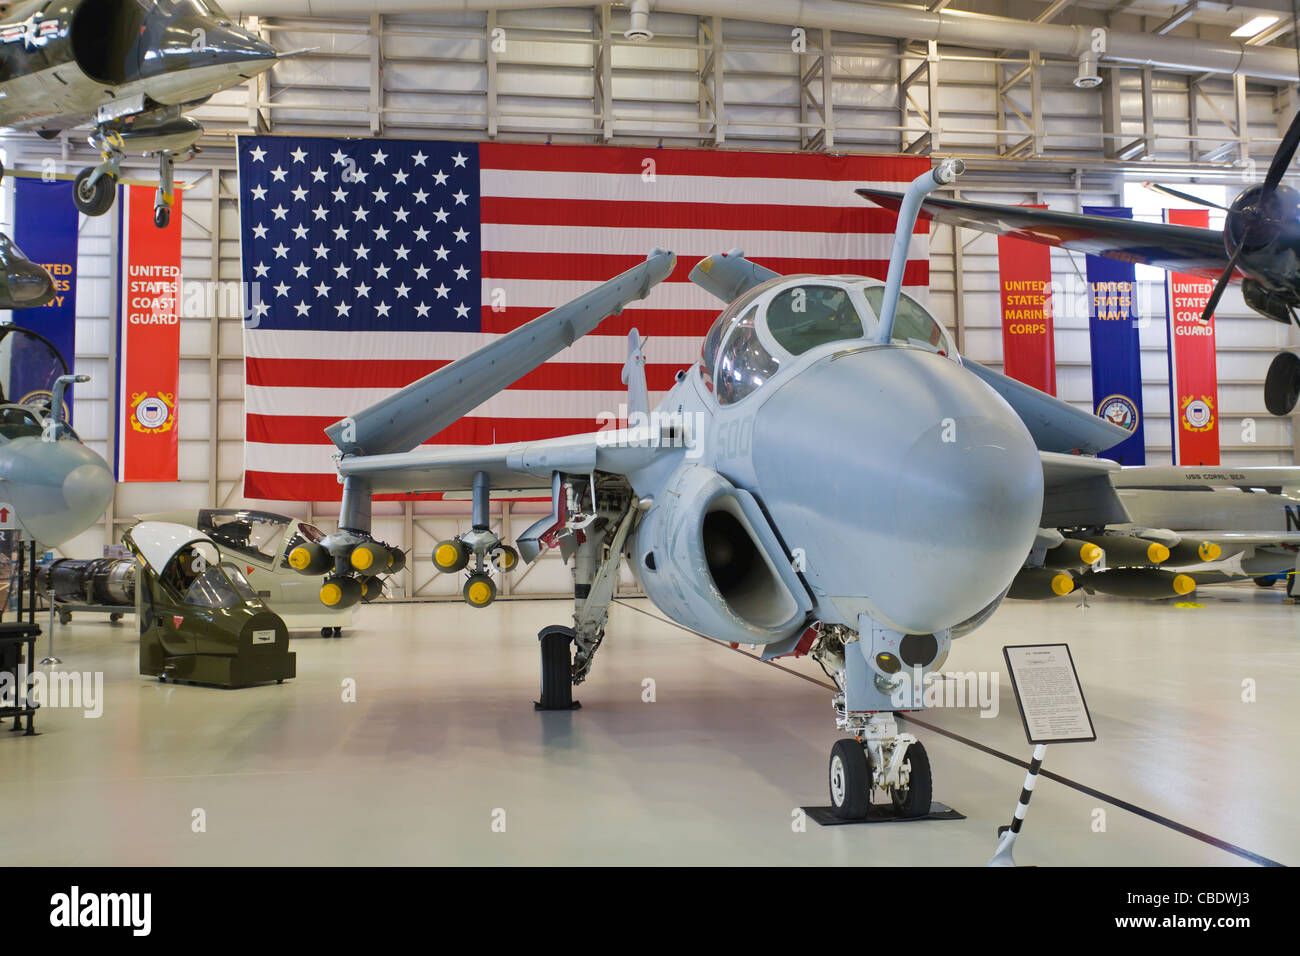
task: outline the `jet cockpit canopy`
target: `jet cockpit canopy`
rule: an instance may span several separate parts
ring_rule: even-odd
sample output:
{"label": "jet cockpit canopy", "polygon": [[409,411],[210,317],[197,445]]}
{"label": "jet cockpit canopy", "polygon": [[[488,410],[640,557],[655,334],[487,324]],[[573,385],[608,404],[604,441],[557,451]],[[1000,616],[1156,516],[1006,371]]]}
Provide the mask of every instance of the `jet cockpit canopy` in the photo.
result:
{"label": "jet cockpit canopy", "polygon": [[[806,354],[832,343],[874,346],[885,283],[860,276],[799,276],[778,276],[757,285],[734,300],[718,317],[704,340],[700,369],[706,388],[714,393],[721,406],[739,402]],[[922,348],[959,361],[953,341],[945,328],[918,302],[904,293],[900,297],[891,343]]]}

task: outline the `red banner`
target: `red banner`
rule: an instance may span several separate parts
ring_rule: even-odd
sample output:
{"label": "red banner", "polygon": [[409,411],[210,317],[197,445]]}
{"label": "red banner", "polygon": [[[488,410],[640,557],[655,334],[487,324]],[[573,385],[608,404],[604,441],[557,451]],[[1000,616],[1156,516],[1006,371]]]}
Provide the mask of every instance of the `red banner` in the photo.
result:
{"label": "red banner", "polygon": [[1004,236],[998,239],[1004,370],[1006,375],[1052,395],[1056,394],[1053,318],[1050,288],[1051,275],[1050,246]]}
{"label": "red banner", "polygon": [[167,228],[158,230],[153,221],[154,186],[134,185],[124,188],[119,206],[121,219],[120,274],[119,408],[117,462],[118,481],[175,481],[178,477],[178,443],[176,401],[179,383],[181,262],[181,195],[178,189]]}
{"label": "red banner", "polygon": [[[1168,300],[1167,309],[1170,362],[1173,462],[1180,465],[1216,465],[1220,463],[1219,420],[1214,318],[1202,325],[1200,318],[1213,289],[1212,280],[1172,272],[1167,280]],[[1205,209],[1171,209],[1166,211],[1167,223],[1208,228],[1210,211]]]}

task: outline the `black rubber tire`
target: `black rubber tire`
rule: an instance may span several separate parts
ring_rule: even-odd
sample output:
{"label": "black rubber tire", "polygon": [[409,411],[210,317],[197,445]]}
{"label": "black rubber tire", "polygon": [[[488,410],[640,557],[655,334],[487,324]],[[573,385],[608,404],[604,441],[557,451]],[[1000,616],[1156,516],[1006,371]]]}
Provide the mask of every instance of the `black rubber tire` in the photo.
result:
{"label": "black rubber tire", "polygon": [[94,167],[86,167],[79,172],[74,181],[73,198],[78,210],[88,216],[99,216],[107,213],[115,200],[117,179],[109,173],[101,176],[89,193],[83,191],[83,184],[94,171]]}
{"label": "black rubber tire", "polygon": [[871,806],[872,773],[867,751],[855,740],[845,738],[838,741],[833,746],[828,765],[828,789],[832,813],[840,819],[851,820],[865,819]]}
{"label": "black rubber tire", "polygon": [[541,695],[537,706],[544,710],[566,710],[572,708],[572,654],[573,632],[570,628],[553,627],[543,630],[539,636],[541,655]]}
{"label": "black rubber tire", "polygon": [[168,226],[170,219],[170,208],[163,206],[155,209],[154,214],[154,222],[156,227],[160,229],[164,229]]}
{"label": "black rubber tire", "polygon": [[1259,577],[1252,579],[1258,587],[1267,589],[1272,587],[1277,583],[1277,579],[1273,578]]}
{"label": "black rubber tire", "polygon": [[320,630],[320,634],[323,639],[327,639],[331,637],[333,629],[330,627],[322,627]]}
{"label": "black rubber tire", "polygon": [[342,626],[336,626],[332,628],[333,632],[333,636],[336,638],[342,638]]}
{"label": "black rubber tire", "polygon": [[926,815],[929,811],[932,799],[932,773],[928,756],[923,745],[919,741],[909,746],[904,759],[910,763],[909,786],[903,791],[891,791],[891,797],[895,811],[903,818],[914,818]]}

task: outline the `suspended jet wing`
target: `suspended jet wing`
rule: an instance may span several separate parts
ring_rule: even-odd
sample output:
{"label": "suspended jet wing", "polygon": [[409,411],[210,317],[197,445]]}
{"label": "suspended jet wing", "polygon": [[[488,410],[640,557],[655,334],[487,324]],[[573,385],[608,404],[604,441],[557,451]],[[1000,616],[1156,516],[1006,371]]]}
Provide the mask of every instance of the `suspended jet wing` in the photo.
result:
{"label": "suspended jet wing", "polygon": [[[1047,244],[1116,260],[1153,266],[1177,272],[1216,280],[1229,263],[1222,232],[1218,230],[1062,212],[1007,205],[999,205],[930,197],[922,202],[922,215],[942,223]],[[896,211],[900,208],[902,193],[862,187],[857,193],[880,206]]]}

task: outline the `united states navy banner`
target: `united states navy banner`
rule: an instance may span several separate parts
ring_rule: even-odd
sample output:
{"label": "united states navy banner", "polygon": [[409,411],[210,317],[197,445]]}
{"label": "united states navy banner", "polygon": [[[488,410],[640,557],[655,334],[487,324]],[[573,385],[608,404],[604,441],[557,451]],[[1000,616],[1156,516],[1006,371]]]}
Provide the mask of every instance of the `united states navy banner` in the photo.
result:
{"label": "united states navy banner", "polygon": [[[1103,454],[1126,465],[1145,464],[1145,448],[1138,318],[1135,306],[1136,288],[1134,264],[1087,255],[1086,273],[1090,294],[1090,335],[1093,406],[1095,414],[1130,431],[1132,435]],[[1132,218],[1132,210],[1125,207],[1084,207],[1085,214]]]}

